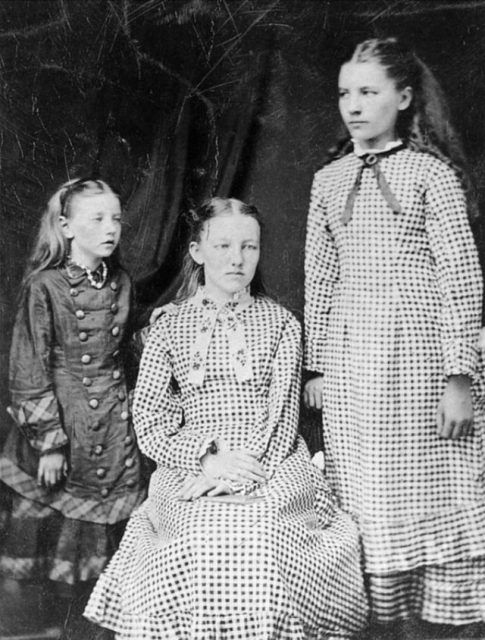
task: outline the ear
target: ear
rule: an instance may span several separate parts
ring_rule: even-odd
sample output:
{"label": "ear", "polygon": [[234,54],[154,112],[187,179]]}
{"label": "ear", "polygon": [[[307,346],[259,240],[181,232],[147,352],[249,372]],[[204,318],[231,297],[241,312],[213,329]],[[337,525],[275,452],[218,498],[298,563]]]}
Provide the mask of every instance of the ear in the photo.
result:
{"label": "ear", "polygon": [[64,235],[67,239],[73,239],[74,235],[69,225],[69,221],[66,217],[61,215],[59,218],[59,221],[61,229]]}
{"label": "ear", "polygon": [[194,241],[190,243],[189,248],[189,252],[192,258],[197,264],[202,265],[204,263],[202,255],[200,250],[199,243],[198,243]]}
{"label": "ear", "polygon": [[408,86],[401,91],[401,95],[400,102],[398,108],[401,112],[406,109],[410,106],[413,98],[413,91],[412,87]]}

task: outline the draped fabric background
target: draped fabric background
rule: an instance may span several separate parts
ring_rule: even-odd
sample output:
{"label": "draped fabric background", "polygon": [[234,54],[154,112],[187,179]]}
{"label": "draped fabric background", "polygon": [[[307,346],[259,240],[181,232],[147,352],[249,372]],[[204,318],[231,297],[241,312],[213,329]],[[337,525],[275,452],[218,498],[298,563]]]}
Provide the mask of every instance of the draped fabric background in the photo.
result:
{"label": "draped fabric background", "polygon": [[[6,413],[8,352],[18,286],[43,205],[58,184],[69,178],[98,173],[120,192],[126,210],[121,251],[124,263],[135,279],[139,305],[147,311],[170,298],[175,289],[186,233],[181,213],[210,195],[235,196],[258,205],[265,221],[262,266],[268,290],[299,316],[302,308],[303,250],[305,220],[311,180],[339,126],[336,84],[340,60],[355,42],[374,35],[399,34],[409,41],[436,72],[451,102],[452,114],[466,146],[482,205],[485,183],[485,1],[389,0],[31,0],[0,0],[0,442],[11,427]],[[484,256],[483,226],[480,219],[475,225],[476,238]]]}

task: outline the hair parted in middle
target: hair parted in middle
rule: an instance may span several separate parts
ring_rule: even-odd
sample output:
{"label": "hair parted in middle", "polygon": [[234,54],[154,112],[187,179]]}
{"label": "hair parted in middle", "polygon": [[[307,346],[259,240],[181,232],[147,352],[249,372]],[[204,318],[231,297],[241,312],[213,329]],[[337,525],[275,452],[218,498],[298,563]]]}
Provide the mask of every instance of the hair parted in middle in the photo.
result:
{"label": "hair parted in middle", "polygon": [[[179,303],[194,295],[199,287],[204,284],[204,277],[203,266],[196,263],[190,254],[189,247],[192,242],[200,242],[203,230],[207,222],[220,215],[240,214],[249,216],[255,219],[262,232],[263,228],[261,217],[257,208],[234,198],[213,197],[195,208],[188,211],[184,216],[189,229],[185,254],[183,260],[181,276],[182,281],[175,298],[174,302]],[[250,286],[252,296],[264,296],[265,291],[260,271],[258,266]]]}
{"label": "hair parted in middle", "polygon": [[[411,86],[413,96],[409,107],[399,112],[397,122],[397,134],[410,149],[421,152],[427,152],[439,158],[453,169],[461,181],[467,196],[470,219],[476,218],[477,207],[465,156],[457,133],[453,126],[446,98],[437,79],[426,64],[408,47],[400,39],[393,37],[368,39],[358,44],[351,55],[344,60],[343,64],[350,62],[355,63],[375,62],[384,68],[389,78],[395,82],[398,91]],[[327,162],[340,158],[352,150],[352,144],[349,135],[347,131],[329,151]]]}

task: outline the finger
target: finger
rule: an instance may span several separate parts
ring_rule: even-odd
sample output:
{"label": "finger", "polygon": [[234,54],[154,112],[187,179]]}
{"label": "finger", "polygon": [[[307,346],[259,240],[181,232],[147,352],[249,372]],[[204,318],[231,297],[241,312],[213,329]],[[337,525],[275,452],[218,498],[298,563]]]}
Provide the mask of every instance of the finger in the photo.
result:
{"label": "finger", "polygon": [[189,500],[193,500],[198,498],[206,493],[208,489],[212,488],[215,484],[211,481],[202,477],[197,477],[190,488],[185,492],[184,497]]}
{"label": "finger", "polygon": [[441,409],[438,409],[436,417],[437,431],[439,436],[443,438],[444,419],[444,415]]}
{"label": "finger", "polygon": [[307,408],[311,408],[309,395],[307,391],[305,390],[303,393],[303,400],[304,404]]}
{"label": "finger", "polygon": [[322,408],[322,391],[320,390],[316,390],[315,393],[315,408],[319,410],[323,409]]}
{"label": "finger", "polygon": [[[266,479],[266,473],[263,467],[259,464],[252,464],[242,462],[233,465],[226,471],[236,474],[252,473],[258,477],[262,479]],[[226,473],[221,475],[221,477],[228,474]]]}
{"label": "finger", "polygon": [[250,471],[241,471],[238,475],[238,481],[241,482],[254,482],[261,483],[261,481],[265,482],[266,481],[266,477],[262,477],[253,473]]}
{"label": "finger", "polygon": [[178,492],[178,496],[187,495],[189,491],[190,492],[195,481],[194,477],[189,479],[185,480]]}
{"label": "finger", "polygon": [[211,496],[209,497],[225,494],[231,493],[230,489],[227,484],[223,482],[219,482],[216,487],[212,488],[207,494],[207,496]]}
{"label": "finger", "polygon": [[235,456],[234,463],[236,466],[240,466],[246,468],[254,468],[254,469],[258,468],[262,470],[263,468],[260,462],[255,455],[239,454],[241,455]]}
{"label": "finger", "polygon": [[454,420],[450,420],[445,418],[442,430],[442,437],[446,439],[451,439],[456,425],[456,421]]}
{"label": "finger", "polygon": [[453,439],[459,439],[464,438],[467,436],[469,429],[469,420],[465,420],[460,423],[457,423],[456,427],[455,427],[453,435]]}
{"label": "finger", "polygon": [[461,439],[465,438],[468,430],[468,421],[462,421],[457,427],[455,430],[455,438],[453,439]]}

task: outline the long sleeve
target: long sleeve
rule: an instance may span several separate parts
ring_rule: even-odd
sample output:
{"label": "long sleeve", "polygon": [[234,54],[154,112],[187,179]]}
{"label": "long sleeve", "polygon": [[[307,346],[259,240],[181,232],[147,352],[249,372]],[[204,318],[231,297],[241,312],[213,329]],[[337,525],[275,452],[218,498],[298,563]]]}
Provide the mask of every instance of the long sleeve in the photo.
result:
{"label": "long sleeve", "polygon": [[151,329],[144,348],[134,397],[133,416],[135,429],[140,450],[154,461],[167,467],[183,469],[195,473],[200,473],[200,459],[205,443],[209,444],[212,439],[184,429],[184,414],[179,395],[173,384],[173,373],[168,336],[165,327],[163,316]]}
{"label": "long sleeve", "polygon": [[51,371],[51,360],[54,343],[53,317],[48,294],[41,283],[33,282],[23,296],[15,323],[10,354],[10,387],[12,403],[10,413],[33,447],[41,453],[57,449],[67,444],[68,438],[63,429]]}
{"label": "long sleeve", "polygon": [[441,164],[435,174],[431,175],[426,195],[426,212],[427,228],[431,249],[436,265],[437,278],[443,302],[442,324],[441,331],[446,376],[461,374],[474,376],[478,362],[478,347],[482,302],[482,276],[475,244],[468,220],[465,197],[458,179],[452,170]]}
{"label": "long sleeve", "polygon": [[279,466],[288,455],[293,451],[296,444],[298,429],[300,387],[301,373],[301,331],[299,322],[290,314],[283,328],[280,340],[274,358],[268,397],[267,421],[264,427],[250,444],[249,448],[257,453],[269,473]]}
{"label": "long sleeve", "polygon": [[313,183],[307,224],[305,254],[305,308],[304,319],[305,333],[304,366],[308,371],[323,372],[324,352],[328,319],[330,311],[334,284],[339,278],[339,269],[337,251],[332,237],[327,226],[325,206],[323,199],[321,180],[321,174],[316,174]]}

